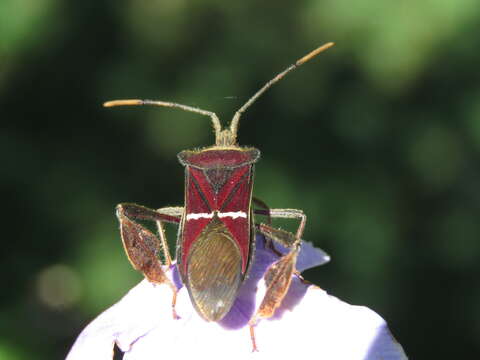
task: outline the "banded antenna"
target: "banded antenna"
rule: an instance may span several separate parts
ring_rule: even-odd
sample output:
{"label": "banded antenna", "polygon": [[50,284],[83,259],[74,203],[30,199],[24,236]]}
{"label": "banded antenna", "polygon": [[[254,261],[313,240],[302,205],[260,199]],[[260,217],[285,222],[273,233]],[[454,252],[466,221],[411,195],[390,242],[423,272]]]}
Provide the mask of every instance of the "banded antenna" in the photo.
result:
{"label": "banded antenna", "polygon": [[129,99],[108,101],[103,104],[104,107],[125,106],[150,105],[165,107],[178,108],[185,111],[196,113],[207,116],[211,118],[213,127],[215,132],[216,146],[236,146],[236,141],[239,121],[242,114],[266,91],[290,72],[312,59],[322,52],[333,46],[334,42],[328,42],[307,54],[301,58],[270,80],[251,97],[234,115],[229,127],[223,130],[219,119],[215,113],[198,108],[176,103],[151,100]]}

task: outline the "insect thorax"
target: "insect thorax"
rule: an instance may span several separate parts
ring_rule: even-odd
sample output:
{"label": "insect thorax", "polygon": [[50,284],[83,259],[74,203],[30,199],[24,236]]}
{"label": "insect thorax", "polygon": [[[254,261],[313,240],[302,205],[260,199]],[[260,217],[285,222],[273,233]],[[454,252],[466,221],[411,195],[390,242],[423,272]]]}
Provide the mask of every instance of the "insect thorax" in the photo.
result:
{"label": "insect thorax", "polygon": [[182,151],[178,156],[180,161],[185,167],[185,213],[182,226],[182,233],[180,241],[181,255],[178,260],[182,265],[180,271],[185,275],[187,268],[186,259],[191,245],[196,241],[210,222],[216,217],[223,223],[238,247],[242,258],[242,272],[246,271],[246,266],[248,262],[250,231],[250,207],[253,185],[253,163],[259,159],[259,150],[252,148],[225,148],[213,147],[196,151]]}

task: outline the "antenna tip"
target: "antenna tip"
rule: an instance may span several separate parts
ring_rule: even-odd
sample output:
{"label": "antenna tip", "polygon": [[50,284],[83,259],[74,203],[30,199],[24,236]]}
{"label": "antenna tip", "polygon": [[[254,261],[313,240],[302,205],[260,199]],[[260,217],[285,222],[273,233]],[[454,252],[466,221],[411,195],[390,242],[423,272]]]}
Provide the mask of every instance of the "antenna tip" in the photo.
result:
{"label": "antenna tip", "polygon": [[124,100],[118,100],[108,101],[104,103],[103,102],[103,107],[111,107],[120,106],[139,105],[143,105],[144,103],[144,101],[143,100],[135,99],[128,99]]}
{"label": "antenna tip", "polygon": [[301,65],[310,60],[314,57],[318,55],[320,53],[330,48],[336,44],[333,42],[329,42],[319,47],[303,57],[296,62],[296,63],[297,66]]}

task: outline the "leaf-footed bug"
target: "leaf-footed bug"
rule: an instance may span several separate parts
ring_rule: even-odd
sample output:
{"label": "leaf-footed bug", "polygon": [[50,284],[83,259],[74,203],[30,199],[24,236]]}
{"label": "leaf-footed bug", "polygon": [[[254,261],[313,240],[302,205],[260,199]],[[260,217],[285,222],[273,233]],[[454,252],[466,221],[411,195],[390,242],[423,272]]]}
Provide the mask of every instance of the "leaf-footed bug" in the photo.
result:
{"label": "leaf-footed bug", "polygon": [[[304,56],[268,82],[249,99],[235,114],[228,128],[223,128],[215,113],[197,108],[170,102],[132,99],[104,102],[105,107],[132,105],[151,105],[176,108],[210,117],[215,131],[215,145],[198,150],[185,150],[178,153],[178,159],[185,168],[185,202],[183,207],[166,207],[155,210],[126,202],[117,206],[117,212],[124,249],[133,267],[142,272],[150,282],[167,284],[173,291],[172,307],[173,315],[177,317],[175,307],[177,288],[164,272],[158,254],[162,249],[166,265],[171,267],[172,263],[163,227],[165,222],[179,225],[176,252],[176,265],[183,283],[187,289],[192,303],[199,315],[207,321],[218,322],[228,313],[234,302],[240,287],[248,275],[255,248],[255,232],[259,232],[268,238],[288,248],[289,252],[269,267],[265,275],[266,293],[256,312],[249,322],[253,350],[257,350],[253,326],[261,319],[271,317],[280,305],[290,286],[292,277],[296,272],[296,261],[306,220],[303,210],[289,209],[270,209],[262,202],[252,197],[254,164],[259,159],[260,153],[258,149],[238,146],[236,139],[240,117],[264,92],[290,72],[335,44],[329,42]],[[275,218],[299,219],[300,223],[295,234],[261,223],[256,225],[253,220],[254,214]],[[155,221],[158,228],[158,237],[140,224],[140,220]],[[253,209],[252,202],[256,204],[260,209]]]}

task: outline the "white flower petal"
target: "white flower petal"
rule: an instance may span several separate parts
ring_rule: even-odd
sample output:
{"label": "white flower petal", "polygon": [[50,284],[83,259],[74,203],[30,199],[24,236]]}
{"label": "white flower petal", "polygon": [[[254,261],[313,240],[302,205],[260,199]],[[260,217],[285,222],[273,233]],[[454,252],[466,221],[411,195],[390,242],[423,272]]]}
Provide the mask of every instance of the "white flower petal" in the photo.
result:
{"label": "white flower petal", "polygon": [[[153,358],[207,358],[211,360],[222,359],[276,359],[310,357],[321,359],[374,360],[395,360],[406,359],[402,347],[395,341],[383,319],[371,310],[365,307],[348,305],[315,286],[306,284],[295,276],[286,296],[272,318],[261,320],[255,328],[255,337],[259,351],[253,353],[248,323],[265,292],[264,273],[268,266],[278,259],[278,253],[266,247],[262,236],[258,236],[254,262],[248,278],[240,289],[236,302],[227,316],[218,323],[206,323],[194,309],[184,286],[178,292],[176,310],[181,319],[173,319],[171,303],[173,294],[168,285],[154,285],[144,280],[128,292],[122,300],[100,315],[82,331],[68,355],[66,360],[111,360],[114,342],[125,353],[124,360],[149,360]],[[297,264],[299,271],[328,262],[330,256],[308,243],[303,243]],[[166,273],[181,287],[176,269],[172,267],[173,271],[165,268]],[[279,247],[280,252],[285,253],[287,249]]]}
{"label": "white flower petal", "polygon": [[173,320],[171,309],[172,292],[166,285],[155,286],[144,280],[134,288],[118,303],[103,313],[82,332],[68,355],[67,360],[86,359],[111,360],[112,350],[114,340],[125,353],[125,360],[142,360],[163,357],[185,358],[190,357],[214,359],[243,359],[247,358],[268,359],[307,356],[320,359],[392,359],[407,359],[402,348],[391,335],[384,320],[373,311],[365,307],[348,305],[315,286],[308,286],[297,280],[293,282],[292,287],[279,312],[282,317],[269,320],[262,320],[255,329],[258,352],[253,353],[248,326],[235,330],[228,330],[215,323],[207,323],[198,316],[191,306],[187,292],[183,288],[178,295],[177,310],[182,319]]}
{"label": "white flower petal", "polygon": [[68,360],[85,359],[112,359],[113,345],[115,341],[122,351],[128,351],[132,343],[163,322],[172,319],[171,305],[172,291],[166,286],[157,286],[144,280],[133,288],[117,303],[101,314],[84,329],[75,342],[67,357]]}

